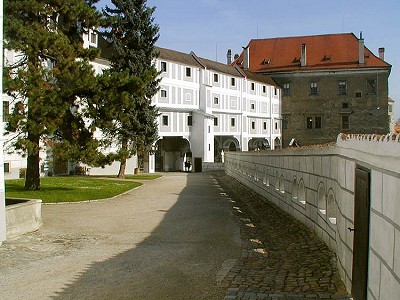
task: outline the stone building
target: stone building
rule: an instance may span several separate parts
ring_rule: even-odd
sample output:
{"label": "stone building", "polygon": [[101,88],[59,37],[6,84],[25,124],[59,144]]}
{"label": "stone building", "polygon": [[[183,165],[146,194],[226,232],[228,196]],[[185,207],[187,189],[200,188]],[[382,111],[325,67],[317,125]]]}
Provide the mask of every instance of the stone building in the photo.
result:
{"label": "stone building", "polygon": [[388,79],[392,66],[384,61],[384,48],[379,48],[379,57],[375,56],[369,49],[365,47],[362,33],[358,39],[353,33],[338,34],[262,39],[251,40],[248,45],[234,62],[244,69],[271,76],[283,88],[282,105],[282,112],[283,146],[287,146],[293,138],[301,145],[316,144],[334,141],[340,132],[349,133],[374,133],[385,134],[389,132],[388,100]]}

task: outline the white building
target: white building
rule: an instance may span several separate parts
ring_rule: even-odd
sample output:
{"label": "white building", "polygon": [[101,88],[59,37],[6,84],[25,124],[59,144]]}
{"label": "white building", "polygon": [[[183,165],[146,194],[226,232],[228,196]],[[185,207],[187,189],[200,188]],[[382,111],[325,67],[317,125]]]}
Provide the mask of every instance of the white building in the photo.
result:
{"label": "white building", "polygon": [[156,63],[157,68],[161,73],[160,91],[154,97],[152,101],[158,107],[160,114],[158,122],[159,126],[159,139],[155,146],[155,171],[174,171],[183,170],[185,160],[191,161],[197,171],[202,168],[202,163],[220,162],[223,151],[252,150],[259,148],[269,148],[274,149],[281,142],[280,90],[272,79],[266,76],[246,72],[235,66],[231,66],[201,58],[194,53],[187,54],[162,48],[156,48],[161,53]]}
{"label": "white building", "polygon": [[[191,161],[191,171],[201,171],[204,163],[222,162],[223,152],[240,150],[244,151],[279,147],[281,142],[281,91],[270,77],[245,71],[235,66],[227,65],[198,57],[194,52],[188,54],[157,47],[160,55],[155,63],[161,77],[160,90],[151,101],[159,108],[158,126],[159,138],[150,155],[134,157],[127,161],[126,174],[132,174],[136,168],[145,172],[166,171],[183,171],[185,161]],[[101,47],[102,55],[91,63],[97,74],[110,67],[108,59],[112,53],[112,49],[108,43],[94,32],[90,31],[83,38],[85,47]],[[76,167],[72,163],[52,161],[51,151],[42,151],[41,156],[42,164],[41,168],[43,177],[49,171],[56,175],[67,174]],[[25,158],[15,154],[6,154],[5,158],[6,178],[18,178],[20,169],[26,167]],[[108,174],[117,174],[120,162],[116,162],[104,168],[88,168],[91,175]],[[7,53],[8,59],[12,59],[12,53]]]}

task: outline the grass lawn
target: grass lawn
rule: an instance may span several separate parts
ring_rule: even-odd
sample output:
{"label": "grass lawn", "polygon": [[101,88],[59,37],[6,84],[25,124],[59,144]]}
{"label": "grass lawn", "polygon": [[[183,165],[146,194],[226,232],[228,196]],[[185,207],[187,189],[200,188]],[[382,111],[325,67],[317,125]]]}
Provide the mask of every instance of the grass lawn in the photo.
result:
{"label": "grass lawn", "polygon": [[73,202],[109,198],[127,191],[143,184],[131,181],[115,180],[99,179],[83,176],[81,177],[47,177],[41,178],[41,189],[37,191],[28,191],[24,190],[24,179],[6,180],[5,183],[6,197],[11,198],[18,198],[41,199],[45,203],[68,202]]}

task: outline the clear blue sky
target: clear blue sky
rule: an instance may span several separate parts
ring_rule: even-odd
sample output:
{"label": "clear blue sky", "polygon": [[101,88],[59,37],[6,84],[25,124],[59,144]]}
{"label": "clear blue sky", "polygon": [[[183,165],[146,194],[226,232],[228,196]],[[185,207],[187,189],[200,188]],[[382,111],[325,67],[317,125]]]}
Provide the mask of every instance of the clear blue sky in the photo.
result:
{"label": "clear blue sky", "polygon": [[[400,0],[337,0],[333,1],[323,0],[283,0],[279,1],[249,0],[245,1],[233,0],[228,1],[218,0],[147,0],[148,5],[157,7],[154,15],[155,21],[160,27],[160,37],[157,45],[163,47],[187,53],[193,51],[199,56],[225,63],[227,49],[232,49],[233,54],[241,52],[242,46],[246,46],[252,38],[267,38],[352,32],[357,36],[362,31],[366,46],[378,57],[378,47],[385,47],[385,60],[393,66],[389,80],[389,96],[396,101],[395,108],[396,115],[400,118]],[[98,7],[111,4],[111,0],[100,0]]]}

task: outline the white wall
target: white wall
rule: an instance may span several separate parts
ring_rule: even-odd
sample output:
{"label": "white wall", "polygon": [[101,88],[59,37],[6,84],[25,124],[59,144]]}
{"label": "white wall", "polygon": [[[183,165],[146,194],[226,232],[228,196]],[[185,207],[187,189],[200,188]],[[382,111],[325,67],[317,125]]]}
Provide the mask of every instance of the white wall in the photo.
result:
{"label": "white wall", "polygon": [[353,233],[346,228],[354,228],[354,190],[356,165],[369,169],[371,173],[371,202],[370,225],[369,268],[368,299],[380,300],[385,299],[396,299],[400,294],[400,134],[395,139],[391,136],[380,140],[373,136],[339,136],[336,146],[321,148],[255,152],[226,152],[225,157],[225,168],[226,172],[294,216],[316,232],[337,255],[339,272],[349,292],[351,288],[353,255]]}

